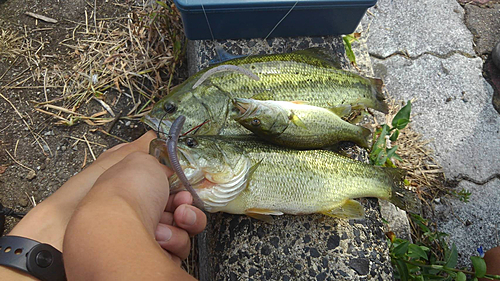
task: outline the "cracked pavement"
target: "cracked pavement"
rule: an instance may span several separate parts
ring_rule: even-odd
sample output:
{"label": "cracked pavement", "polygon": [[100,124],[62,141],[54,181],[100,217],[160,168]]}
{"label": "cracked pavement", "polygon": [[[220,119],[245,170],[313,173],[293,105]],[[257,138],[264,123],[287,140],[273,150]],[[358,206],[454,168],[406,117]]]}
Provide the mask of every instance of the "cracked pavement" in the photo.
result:
{"label": "cracked pavement", "polygon": [[500,203],[500,115],[493,105],[499,89],[494,82],[499,80],[498,73],[490,70],[489,55],[495,43],[500,40],[500,2],[480,0],[460,3],[455,0],[379,0],[376,6],[370,9],[362,22],[375,75],[383,79],[389,95],[398,100],[414,100],[412,124],[413,129],[423,134],[424,138],[432,140],[430,144],[434,150],[436,159],[441,163],[448,181],[457,183],[456,190],[466,189],[471,192],[470,202],[466,203],[451,197],[441,198],[434,203],[440,231],[449,233],[451,242],[457,245],[461,265],[467,265],[470,256],[477,255],[476,249],[480,246],[489,249],[500,245],[498,234],[500,222],[498,207]]}

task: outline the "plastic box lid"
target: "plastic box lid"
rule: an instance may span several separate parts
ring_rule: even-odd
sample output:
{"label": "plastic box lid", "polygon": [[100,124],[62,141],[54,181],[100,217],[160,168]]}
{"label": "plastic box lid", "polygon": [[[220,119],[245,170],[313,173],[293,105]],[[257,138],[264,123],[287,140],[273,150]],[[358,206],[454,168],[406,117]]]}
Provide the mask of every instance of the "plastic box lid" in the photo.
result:
{"label": "plastic box lid", "polygon": [[294,9],[314,9],[340,7],[354,7],[358,6],[369,7],[376,4],[377,0],[297,0],[219,0],[176,0],[176,5],[179,10],[187,12],[203,12],[204,9],[207,12],[253,10],[275,10],[288,9],[295,5]]}

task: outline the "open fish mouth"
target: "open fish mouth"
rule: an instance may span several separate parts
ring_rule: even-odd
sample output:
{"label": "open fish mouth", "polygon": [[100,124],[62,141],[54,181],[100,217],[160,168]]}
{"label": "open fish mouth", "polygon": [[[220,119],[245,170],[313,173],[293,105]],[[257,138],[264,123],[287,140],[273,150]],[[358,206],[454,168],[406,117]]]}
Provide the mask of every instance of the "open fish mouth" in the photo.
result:
{"label": "open fish mouth", "polygon": [[234,113],[233,117],[236,121],[243,118],[246,118],[252,114],[257,110],[257,106],[254,105],[254,103],[247,101],[249,100],[238,98],[236,98],[232,101],[233,105],[233,113]]}
{"label": "open fish mouth", "polygon": [[[178,154],[181,166],[188,180],[192,186],[196,186],[202,181],[204,180],[204,175],[202,171],[196,164],[196,162],[192,155],[187,151],[179,147],[177,147]],[[174,174],[171,179],[171,184],[170,188],[172,193],[178,192],[186,189],[178,178],[176,174]]]}
{"label": "open fish mouth", "polygon": [[[172,121],[169,120],[164,118],[160,119],[152,116],[149,114],[143,117],[142,121],[158,133],[161,132],[167,133],[172,125]],[[164,136],[159,136],[162,137]]]}

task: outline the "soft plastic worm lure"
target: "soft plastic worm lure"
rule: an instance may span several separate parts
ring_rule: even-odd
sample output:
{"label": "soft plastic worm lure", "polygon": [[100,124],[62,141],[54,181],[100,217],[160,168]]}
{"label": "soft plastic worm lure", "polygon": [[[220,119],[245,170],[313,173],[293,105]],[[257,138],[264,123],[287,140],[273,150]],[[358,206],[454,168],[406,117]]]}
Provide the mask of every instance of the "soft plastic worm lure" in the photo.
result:
{"label": "soft plastic worm lure", "polygon": [[208,79],[211,76],[217,73],[222,72],[232,71],[233,72],[238,72],[247,76],[252,79],[256,81],[259,81],[260,79],[257,75],[253,73],[249,70],[235,65],[221,65],[210,69],[203,74],[197,82],[193,85],[192,89],[195,89]]}
{"label": "soft plastic worm lure", "polygon": [[181,115],[173,122],[168,135],[167,146],[167,151],[169,160],[173,170],[177,174],[178,178],[184,186],[188,192],[190,192],[193,198],[193,205],[201,209],[204,209],[204,204],[194,189],[189,182],[181,167],[177,154],[177,145],[179,136],[184,123],[186,119],[185,116]]}

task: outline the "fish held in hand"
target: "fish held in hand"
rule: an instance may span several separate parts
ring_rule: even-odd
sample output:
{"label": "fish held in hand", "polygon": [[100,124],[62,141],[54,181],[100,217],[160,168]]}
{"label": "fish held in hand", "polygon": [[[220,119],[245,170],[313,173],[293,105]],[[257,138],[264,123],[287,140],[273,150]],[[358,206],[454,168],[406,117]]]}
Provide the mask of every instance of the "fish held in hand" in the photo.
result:
{"label": "fish held in hand", "polygon": [[382,80],[373,78],[367,78],[351,72],[340,69],[340,64],[327,55],[324,49],[315,48],[284,54],[260,55],[234,59],[213,67],[216,68],[226,64],[231,66],[228,71],[215,71],[208,75],[204,75],[212,68],[208,68],[192,76],[172,91],[168,96],[157,102],[149,114],[144,117],[143,121],[154,129],[167,133],[173,121],[180,115],[186,116],[185,128],[192,128],[208,120],[212,121],[203,126],[196,133],[200,135],[235,134],[247,134],[247,131],[229,117],[233,98],[249,98],[261,100],[292,101],[304,101],[313,106],[326,107],[372,108],[386,113],[388,109],[382,90]]}
{"label": "fish held in hand", "polygon": [[372,132],[369,129],[349,123],[343,120],[335,113],[331,110],[296,102],[270,101],[262,101],[250,99],[235,98],[233,102],[234,106],[233,114],[233,118],[247,129],[266,140],[276,144],[292,148],[301,149],[309,149],[329,147],[342,141],[351,141],[364,148],[369,148],[369,140]]}
{"label": "fish held in hand", "polygon": [[[203,202],[205,210],[212,212],[225,212],[235,214],[244,214],[262,219],[269,215],[322,213],[329,216],[345,218],[358,218],[363,216],[364,211],[360,203],[351,199],[363,197],[375,197],[391,201],[398,206],[409,211],[415,211],[417,202],[414,194],[404,189],[405,170],[373,166],[347,158],[325,150],[294,150],[267,144],[250,136],[239,137],[219,136],[180,137],[178,145],[179,161],[189,181]],[[173,176],[171,180],[171,189],[175,191],[184,189],[179,180]]]}

